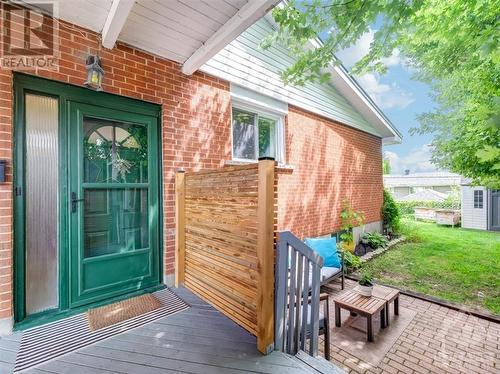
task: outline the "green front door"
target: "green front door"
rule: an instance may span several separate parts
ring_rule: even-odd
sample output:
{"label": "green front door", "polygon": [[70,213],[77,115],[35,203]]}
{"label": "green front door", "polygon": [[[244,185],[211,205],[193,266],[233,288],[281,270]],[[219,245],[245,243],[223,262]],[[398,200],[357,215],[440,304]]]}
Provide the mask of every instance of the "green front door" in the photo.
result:
{"label": "green front door", "polygon": [[70,278],[70,308],[76,307],[158,284],[159,273],[158,234],[158,190],[157,119],[154,117],[71,101],[69,105],[69,164]]}
{"label": "green front door", "polygon": [[161,263],[160,221],[161,195],[159,184],[159,125],[160,107],[153,104],[21,74],[14,73],[15,100],[14,198],[14,279],[15,283],[14,310],[16,324],[29,326],[85,309],[93,303],[100,304],[160,285]]}

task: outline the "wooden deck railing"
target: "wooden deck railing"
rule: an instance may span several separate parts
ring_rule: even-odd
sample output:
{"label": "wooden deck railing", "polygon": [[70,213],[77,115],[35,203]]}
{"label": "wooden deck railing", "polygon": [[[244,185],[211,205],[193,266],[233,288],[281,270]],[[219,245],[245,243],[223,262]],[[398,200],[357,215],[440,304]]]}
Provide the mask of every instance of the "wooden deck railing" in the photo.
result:
{"label": "wooden deck railing", "polygon": [[276,275],[275,291],[276,295],[275,302],[275,349],[294,355],[300,350],[306,350],[306,339],[310,340],[308,353],[314,357],[318,354],[319,309],[320,299],[320,272],[323,265],[323,258],[296,237],[289,231],[279,233],[277,248]]}
{"label": "wooden deck railing", "polygon": [[262,160],[257,164],[238,166],[230,166],[218,169],[176,174],[176,285],[183,284],[248,331],[256,336],[258,348],[262,353],[268,353],[272,350],[274,341],[274,242],[276,223],[276,169],[274,160]]}

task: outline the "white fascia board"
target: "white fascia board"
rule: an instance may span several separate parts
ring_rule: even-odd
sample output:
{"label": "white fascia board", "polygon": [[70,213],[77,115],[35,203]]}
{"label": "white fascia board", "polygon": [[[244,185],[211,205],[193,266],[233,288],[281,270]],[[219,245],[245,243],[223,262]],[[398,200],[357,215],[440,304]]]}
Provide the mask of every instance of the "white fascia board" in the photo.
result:
{"label": "white fascia board", "polygon": [[106,48],[110,49],[114,48],[114,46],[120,33],[123,28],[133,6],[136,0],[113,0],[112,4],[102,31],[102,45]]}
{"label": "white fascia board", "polygon": [[[346,68],[341,64],[337,65],[332,64],[328,70],[331,75],[331,83],[345,98],[354,108],[358,110],[365,119],[381,132],[382,138],[385,144],[399,144],[402,140],[402,134],[395,128],[391,122],[352,76],[348,72]],[[311,46],[317,48],[322,45],[321,39],[317,38],[310,41]]]}
{"label": "white fascia board", "polygon": [[394,136],[390,137],[386,137],[382,138],[382,144],[383,146],[390,145],[399,144],[402,142],[402,138],[398,136]]}
{"label": "white fascia board", "polygon": [[245,30],[270,11],[274,7],[282,0],[250,0],[232,17],[223,25],[199,48],[186,60],[182,66],[182,72],[187,75],[191,75],[233,40],[237,37]]}
{"label": "white fascia board", "polygon": [[400,143],[402,139],[401,133],[395,128],[391,122],[356,81],[355,79],[350,76],[345,68],[341,65],[339,66],[332,66],[331,71],[331,81],[333,86],[342,93],[347,100],[374,126],[388,135],[382,137],[384,138],[390,138],[393,143],[391,144]]}

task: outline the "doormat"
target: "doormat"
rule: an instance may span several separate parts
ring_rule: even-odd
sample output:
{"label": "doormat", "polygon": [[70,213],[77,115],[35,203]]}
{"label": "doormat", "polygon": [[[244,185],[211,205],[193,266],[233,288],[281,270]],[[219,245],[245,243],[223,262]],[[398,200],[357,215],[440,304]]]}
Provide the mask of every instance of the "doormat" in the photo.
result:
{"label": "doormat", "polygon": [[86,314],[88,319],[89,327],[92,332],[114,324],[152,311],[161,307],[161,304],[157,298],[150,294],[143,295],[120,301],[119,302],[88,310]]}
{"label": "doormat", "polygon": [[34,367],[102,340],[146,324],[153,321],[179,312],[188,309],[189,305],[168,289],[164,289],[153,294],[160,304],[159,308],[100,329],[95,331],[90,330],[86,313],[79,314],[68,318],[47,324],[24,331],[21,340],[20,348],[17,355],[14,373],[18,373]]}

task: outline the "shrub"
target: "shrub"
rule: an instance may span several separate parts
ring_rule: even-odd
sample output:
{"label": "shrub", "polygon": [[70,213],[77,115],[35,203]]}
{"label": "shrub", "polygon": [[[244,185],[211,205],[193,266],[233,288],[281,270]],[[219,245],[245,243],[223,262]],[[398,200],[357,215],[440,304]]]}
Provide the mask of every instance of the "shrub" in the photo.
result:
{"label": "shrub", "polygon": [[400,210],[397,204],[392,195],[388,190],[384,189],[384,193],[383,195],[384,199],[382,209],[382,215],[384,227],[393,231],[399,231],[400,215]]}
{"label": "shrub", "polygon": [[370,233],[366,233],[362,234],[361,238],[363,242],[366,242],[371,247],[375,249],[382,247],[385,247],[388,243],[388,238],[383,235],[377,232],[374,232]]}
{"label": "shrub", "polygon": [[352,229],[358,226],[363,225],[364,221],[364,213],[362,212],[355,211],[352,207],[348,199],[342,199],[342,207],[340,215],[341,221],[341,228],[343,232],[340,235],[341,242],[340,245],[341,248],[352,252],[354,249],[353,236]]}
{"label": "shrub", "polygon": [[415,207],[420,207],[440,209],[456,209],[456,210],[460,209],[460,201],[457,202],[454,198],[450,196],[441,202],[431,201],[399,201],[396,203],[402,215],[413,215]]}
{"label": "shrub", "polygon": [[360,268],[362,263],[359,257],[348,251],[344,251],[344,264],[348,271],[352,271],[356,270]]}

